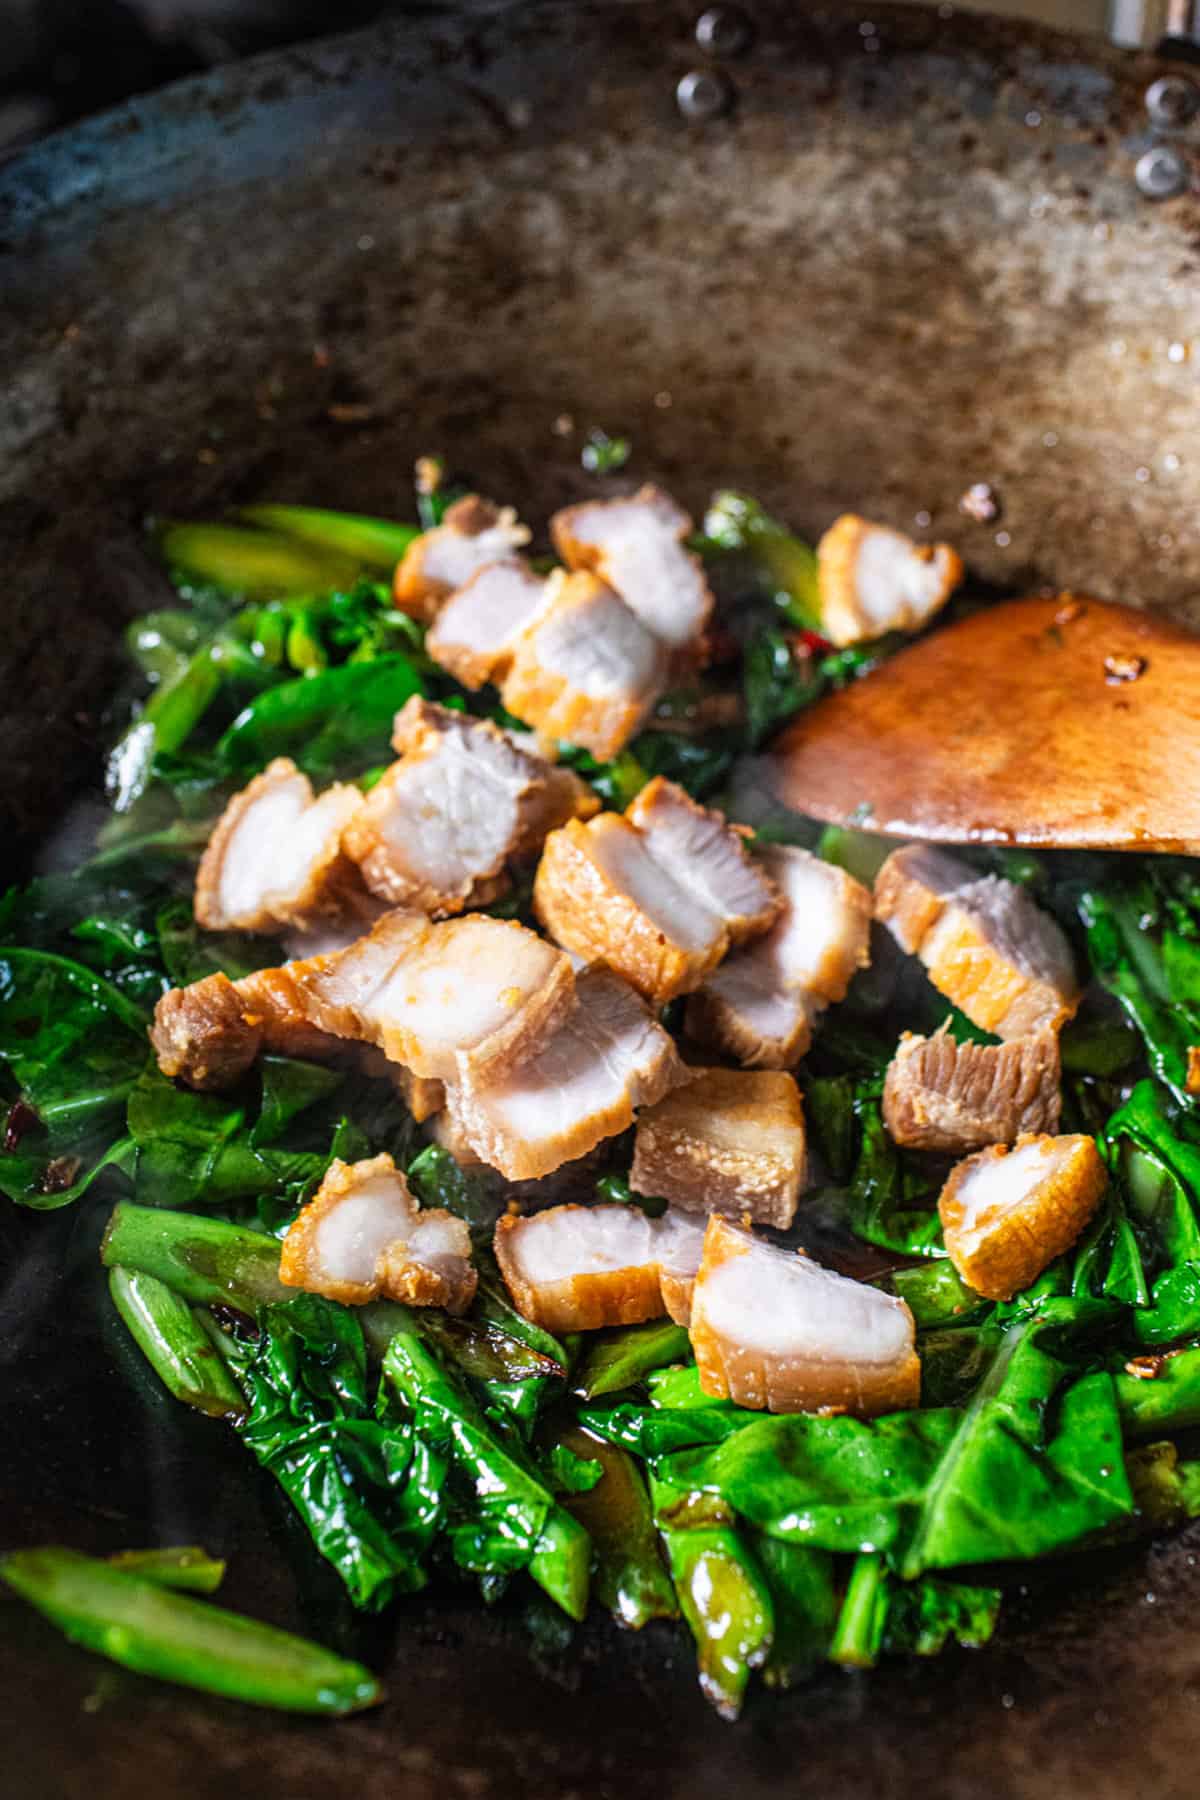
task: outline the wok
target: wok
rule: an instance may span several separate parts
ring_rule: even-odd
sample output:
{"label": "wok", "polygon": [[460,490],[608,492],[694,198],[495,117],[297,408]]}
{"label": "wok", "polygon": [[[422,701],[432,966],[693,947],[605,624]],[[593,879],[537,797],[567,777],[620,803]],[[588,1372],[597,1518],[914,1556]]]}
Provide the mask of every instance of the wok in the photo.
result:
{"label": "wok", "polygon": [[[158,592],[137,540],[146,512],[206,514],[253,496],[404,514],[413,456],[432,447],[534,518],[598,485],[579,468],[580,433],[594,424],[632,436],[636,463],[696,505],[715,482],[737,481],[811,533],[845,505],[955,539],[979,574],[1008,587],[1055,582],[1190,613],[1200,592],[1200,389],[1191,355],[1200,219],[1192,194],[1152,205],[1134,183],[1135,160],[1152,143],[1143,95],[1161,64],[1024,25],[896,7],[752,5],[745,50],[706,59],[694,42],[695,10],[660,0],[427,10],[341,42],[265,58],[132,104],[19,156],[0,174],[0,539],[4,584],[1,733],[7,855],[14,869],[94,779],[119,624]],[[392,1795],[851,1796],[1190,1797],[1200,1745],[1199,1533],[1040,1579],[988,1652],[820,1680],[723,1727],[696,1695],[690,1651],[666,1628],[623,1639],[599,1621],[565,1644],[454,1592],[405,1604],[395,1624],[355,1625],[278,1498],[222,1428],[186,1414],[139,1378],[97,1281],[94,1213],[3,1217],[0,1537],[101,1549],[149,1540],[200,1541],[231,1555],[230,1603],[377,1656],[393,1696],[385,1712],[333,1727],[280,1720],[118,1675],[67,1648],[33,1615],[3,1604],[0,1697],[7,1793],[44,1796]],[[1001,521],[969,523],[955,504],[972,481],[991,481],[1004,503]]]}

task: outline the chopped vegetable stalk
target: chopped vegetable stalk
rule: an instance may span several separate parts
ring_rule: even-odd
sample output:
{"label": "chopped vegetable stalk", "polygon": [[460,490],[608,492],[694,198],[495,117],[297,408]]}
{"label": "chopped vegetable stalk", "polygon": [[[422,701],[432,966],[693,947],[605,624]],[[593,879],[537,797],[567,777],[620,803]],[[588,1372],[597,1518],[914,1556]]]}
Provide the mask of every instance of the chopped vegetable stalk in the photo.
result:
{"label": "chopped vegetable stalk", "polygon": [[111,1566],[125,1573],[137,1575],[164,1587],[209,1595],[219,1588],[224,1577],[226,1566],[224,1560],[213,1558],[200,1546],[169,1547],[125,1550],[109,1556],[107,1560]]}
{"label": "chopped vegetable stalk", "polygon": [[1121,1370],[1114,1377],[1116,1400],[1125,1437],[1137,1440],[1190,1429],[1200,1424],[1200,1347],[1164,1356],[1156,1373],[1142,1365],[1143,1373]]}
{"label": "chopped vegetable stalk", "polygon": [[188,579],[248,599],[317,594],[351,585],[362,568],[362,559],[315,548],[291,534],[218,524],[164,521],[155,530],[158,549],[166,566]]}
{"label": "chopped vegetable stalk", "polygon": [[623,1450],[574,1426],[560,1433],[559,1441],[581,1458],[595,1459],[603,1470],[599,1483],[587,1491],[570,1494],[563,1503],[586,1531],[593,1547],[595,1597],[624,1625],[637,1630],[651,1618],[677,1616],[678,1610],[672,1585],[660,1553],[645,1482],[633,1459]]}
{"label": "chopped vegetable stalk", "polygon": [[208,1336],[186,1302],[153,1275],[135,1274],[117,1265],[111,1269],[109,1284],[114,1304],[138,1346],[169,1392],[177,1399],[213,1416],[234,1416],[243,1412],[245,1403]]}
{"label": "chopped vegetable stalk", "polygon": [[714,495],[704,521],[705,537],[725,552],[744,553],[793,624],[819,632],[821,608],[818,580],[818,564],[815,550],[787,530],[748,495],[726,490]]}
{"label": "chopped vegetable stalk", "polygon": [[877,1553],[862,1552],[855,1559],[829,1652],[830,1660],[848,1667],[870,1668],[875,1665],[882,1642],[888,1607],[888,1576],[883,1557]]}
{"label": "chopped vegetable stalk", "polygon": [[312,544],[321,550],[347,557],[362,566],[390,574],[421,530],[418,526],[393,522],[369,516],[293,505],[261,504],[238,509],[238,517],[252,525]]}
{"label": "chopped vegetable stalk", "polygon": [[592,1343],[575,1377],[574,1391],[584,1399],[592,1399],[635,1385],[652,1371],[688,1356],[690,1346],[687,1330],[668,1320],[656,1320],[645,1324],[616,1330]]}
{"label": "chopped vegetable stalk", "polygon": [[114,1208],[100,1248],[103,1263],[155,1277],[194,1305],[227,1305],[252,1317],[263,1304],[287,1301],[295,1296],[278,1279],[280,1245],[275,1238],[215,1218],[122,1202]]}
{"label": "chopped vegetable stalk", "polygon": [[164,1588],[162,1584],[64,1548],[50,1547],[12,1552],[0,1559],[0,1579],[57,1625],[73,1641],[135,1671],[252,1704],[286,1711],[341,1716],[375,1704],[382,1698],[379,1684],[366,1668],[296,1636]]}
{"label": "chopped vegetable stalk", "polygon": [[656,1524],[662,1533],[679,1602],[697,1648],[701,1690],[720,1715],[731,1720],[739,1714],[751,1672],[765,1663],[773,1638],[773,1612],[769,1590],[748,1546],[735,1527],[730,1509],[716,1496],[679,1488],[653,1475],[651,1489]]}

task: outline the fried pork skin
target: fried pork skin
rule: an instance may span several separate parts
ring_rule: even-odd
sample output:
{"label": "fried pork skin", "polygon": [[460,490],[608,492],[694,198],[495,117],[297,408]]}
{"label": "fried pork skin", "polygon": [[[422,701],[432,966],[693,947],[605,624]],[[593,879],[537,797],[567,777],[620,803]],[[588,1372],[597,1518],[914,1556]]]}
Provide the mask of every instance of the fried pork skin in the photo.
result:
{"label": "fried pork skin", "polygon": [[425,623],[434,620],[447,596],[461,588],[486,565],[515,560],[532,535],[510,508],[500,509],[480,496],[470,495],[450,506],[441,525],[420,535],[410,546],[394,572],[393,593],[398,608]]}
{"label": "fried pork skin", "polygon": [[579,504],[558,512],[549,525],[556,550],[570,568],[593,571],[615,590],[641,621],[681,661],[703,661],[704,637],[714,603],[700,559],[683,548],[694,528],[691,518],[659,489],[646,485],[634,497]]}
{"label": "fried pork skin", "polygon": [[1057,1132],[1061,1111],[1059,1043],[1056,1033],[1048,1030],[1001,1045],[957,1043],[945,1028],[929,1038],[905,1033],[887,1070],[883,1096],[883,1113],[888,1132],[897,1145],[960,1155],[992,1144],[1010,1144],[1021,1135]]}
{"label": "fried pork skin", "polygon": [[600,1143],[630,1127],[640,1106],[653,1104],[688,1075],[671,1039],[630,986],[603,968],[582,972],[575,984],[576,1004],[555,1033],[523,1061],[496,1075],[468,1076],[447,1089],[448,1110],[455,1127],[477,1155],[511,1180],[539,1179],[586,1154]]}
{"label": "fried pork skin", "polygon": [[774,886],[749,855],[741,835],[718,814],[697,806],[681,788],[660,778],[651,783],[624,816],[606,812],[586,825],[575,822],[548,836],[534,884],[534,912],[554,939],[584,959],[605,962],[656,1005],[697,988],[732,945],[768,928],[783,904]]}
{"label": "fried pork skin", "polygon": [[695,1212],[720,1213],[783,1229],[792,1222],[806,1175],[806,1141],[801,1097],[794,1078],[784,1073],[716,1068],[695,1071],[690,1081],[638,1116],[630,1182],[634,1190]]}
{"label": "fried pork skin", "polygon": [[302,1210],[283,1240],[279,1270],[281,1282],[350,1305],[364,1304],[382,1295],[418,1307],[437,1306],[453,1313],[464,1312],[474,1297],[478,1277],[470,1258],[470,1238],[466,1224],[443,1209],[421,1209],[391,1157],[387,1154],[353,1164],[333,1161],[316,1196]]}
{"label": "fried pork skin", "polygon": [[580,811],[588,817],[600,803],[568,770],[558,770],[538,755],[519,747],[493,724],[412,697],[397,717],[393,743],[400,757],[366,796],[344,835],[343,845],[371,892],[389,903],[433,914],[451,914],[488,903],[508,887],[507,862],[538,851],[547,833]]}
{"label": "fried pork skin", "polygon": [[912,1315],[903,1301],[829,1271],[808,1258],[759,1241],[716,1214],[708,1221],[702,1258],[693,1293],[690,1332],[703,1392],[749,1408],[782,1413],[832,1408],[865,1418],[918,1405],[921,1374]]}
{"label": "fried pork skin", "polygon": [[396,912],[386,915],[368,935],[343,952],[288,968],[314,1023],[333,1034],[374,1044],[417,1076],[444,1081],[491,1078],[533,1055],[550,1039],[575,1005],[574,974],[567,956],[521,925],[476,914],[433,924],[420,915]]}
{"label": "fried pork skin", "polygon": [[612,589],[588,573],[565,575],[560,571],[548,580],[541,606],[514,645],[500,691],[506,709],[545,739],[580,745],[602,761],[614,757],[640,728],[666,684],[666,661],[662,645]]}
{"label": "fried pork skin", "polygon": [[904,950],[919,956],[935,986],[976,1024],[1008,1041],[1062,1026],[1073,1016],[1080,998],[1070,946],[1056,921],[1037,907],[1022,886],[995,876],[978,877],[972,868],[946,852],[926,845],[912,845],[892,853],[880,869],[875,886],[875,910]]}
{"label": "fried pork skin", "polygon": [[342,852],[342,835],[360,806],[363,796],[352,786],[335,785],[316,799],[308,779],[289,758],[277,758],[227,805],[210,838],[197,873],[194,902],[195,920],[207,930],[234,929],[275,934],[283,927],[303,927],[346,910],[352,891],[360,886],[355,869]]}
{"label": "fried pork skin", "polygon": [[558,1333],[640,1323],[663,1315],[667,1310],[661,1277],[664,1263],[668,1266],[676,1305],[699,1264],[704,1235],[695,1222],[668,1213],[652,1221],[638,1207],[608,1204],[593,1206],[562,1205],[525,1217],[507,1216],[498,1222],[494,1240],[495,1255],[513,1302],[522,1315],[547,1330]]}
{"label": "fried pork skin", "polygon": [[893,630],[913,632],[923,627],[946,602],[963,577],[964,569],[960,556],[947,544],[923,545],[889,528],[848,513],[837,519],[818,544],[818,574],[822,630],[840,648],[880,637]]}
{"label": "fried pork skin", "polygon": [[686,1026],[689,1037],[733,1057],[748,1068],[785,1069],[794,1067],[809,1049],[815,1020],[827,1005],[843,998],[855,973],[869,963],[871,893],[843,870],[803,850],[784,846],[765,846],[755,859],[783,898],[781,916],[767,934],[724,961],[687,1003]]}
{"label": "fried pork skin", "polygon": [[1107,1185],[1107,1174],[1093,1138],[1082,1136],[1030,1136],[1019,1139],[1014,1147],[994,1146],[956,1166],[940,1195],[939,1208],[948,1256],[965,1282],[988,1299],[1007,1300],[1034,1280],[1052,1261],[1075,1243],[1095,1210]]}
{"label": "fried pork skin", "polygon": [[546,583],[519,560],[488,564],[447,599],[425,639],[425,648],[430,657],[466,687],[475,692],[489,681],[501,683],[508,674],[518,641],[544,601]]}

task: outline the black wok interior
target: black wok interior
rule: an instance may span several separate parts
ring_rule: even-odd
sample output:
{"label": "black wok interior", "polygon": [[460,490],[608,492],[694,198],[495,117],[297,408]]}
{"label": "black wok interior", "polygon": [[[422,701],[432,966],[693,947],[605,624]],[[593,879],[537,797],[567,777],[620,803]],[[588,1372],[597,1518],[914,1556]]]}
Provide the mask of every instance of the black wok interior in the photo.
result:
{"label": "black wok interior", "polygon": [[[692,9],[660,0],[447,8],[185,84],[65,134],[0,167],[0,559],[4,574],[0,735],[5,873],[19,874],[69,805],[94,790],[120,623],[162,592],[140,540],[146,514],[207,515],[256,497],[409,515],[413,457],[431,448],[536,520],[573,495],[611,490],[579,465],[591,426],[632,437],[631,476],[654,475],[695,506],[718,481],[747,486],[809,532],[845,505],[954,538],[979,574],[1008,586],[1057,582],[1188,614],[1200,587],[1200,388],[1188,348],[1200,251],[1200,205],[1190,196],[1154,208],[1132,184],[1153,61],[1022,26],[919,9],[752,5],[753,46],[723,66],[732,101],[724,116],[689,125],[673,100],[678,77],[699,62]],[[0,1216],[0,1541],[107,1548],[154,1540],[199,1541],[230,1557],[229,1603],[367,1654],[387,1670],[387,1709],[338,1726],[290,1722],[144,1682],[77,1654],[16,1603],[0,1602],[0,1708],[10,1793],[23,1796],[438,1795],[802,1796],[1194,1796],[1200,1738],[1199,1529],[1156,1547],[1054,1570],[1014,1605],[995,1647],[853,1676],[832,1672],[786,1698],[758,1697],[735,1728],[711,1717],[695,1689],[691,1649],[666,1628],[627,1638],[598,1621],[573,1636],[511,1604],[487,1614],[465,1589],[406,1604],[387,1622],[355,1622],[276,1494],[222,1427],[185,1414],[137,1367],[98,1281],[94,1208]],[[1001,494],[1001,520],[970,523],[956,501],[978,479]]]}

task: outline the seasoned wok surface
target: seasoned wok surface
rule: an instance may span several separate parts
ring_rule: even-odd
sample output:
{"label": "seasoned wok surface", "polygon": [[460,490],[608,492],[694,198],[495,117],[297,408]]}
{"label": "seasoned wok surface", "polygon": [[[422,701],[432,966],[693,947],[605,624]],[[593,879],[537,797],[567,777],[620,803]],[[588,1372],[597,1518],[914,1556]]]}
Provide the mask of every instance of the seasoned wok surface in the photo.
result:
{"label": "seasoned wok surface", "polygon": [[[690,501],[733,472],[810,531],[850,501],[909,530],[918,512],[993,579],[1067,581],[1124,599],[1180,601],[1200,589],[1200,469],[1186,460],[1196,375],[1167,351],[1188,338],[1195,202],[1146,210],[1129,179],[1150,63],[1006,25],[872,7],[881,49],[867,52],[856,10],[798,19],[790,5],[758,7],[759,50],[732,70],[740,101],[732,119],[689,130],[672,106],[673,81],[696,59],[686,8],[601,4],[419,22],[336,47],[271,59],[133,107],[24,157],[0,177],[0,358],[11,392],[0,423],[0,543],[7,583],[0,749],[16,845],[44,833],[96,751],[116,627],[155,592],[134,544],[143,514],[273,495],[386,511],[431,434],[490,491],[532,493],[540,513],[595,490],[578,465],[580,437],[594,423],[629,431],[646,469]],[[531,1651],[519,1619],[445,1599],[408,1610],[387,1671],[397,1709],[323,1732],[99,1672],[34,1618],[5,1603],[0,1692],[14,1794],[227,1796],[248,1784],[267,1795],[720,1795],[1059,1796],[1085,1784],[1096,1800],[1191,1796],[1199,1736],[1194,1531],[1092,1583],[1070,1567],[985,1656],[825,1680],[728,1728],[707,1716],[667,1636],[649,1631],[619,1649],[605,1627]],[[103,1333],[95,1246],[84,1214],[4,1220],[1,1532],[11,1544],[56,1538],[101,1550],[150,1533],[232,1546],[230,1603],[308,1630],[335,1614],[282,1510],[218,1432],[131,1383],[119,1344]],[[1004,499],[1003,523],[961,530],[956,497],[974,479],[991,479]]]}

